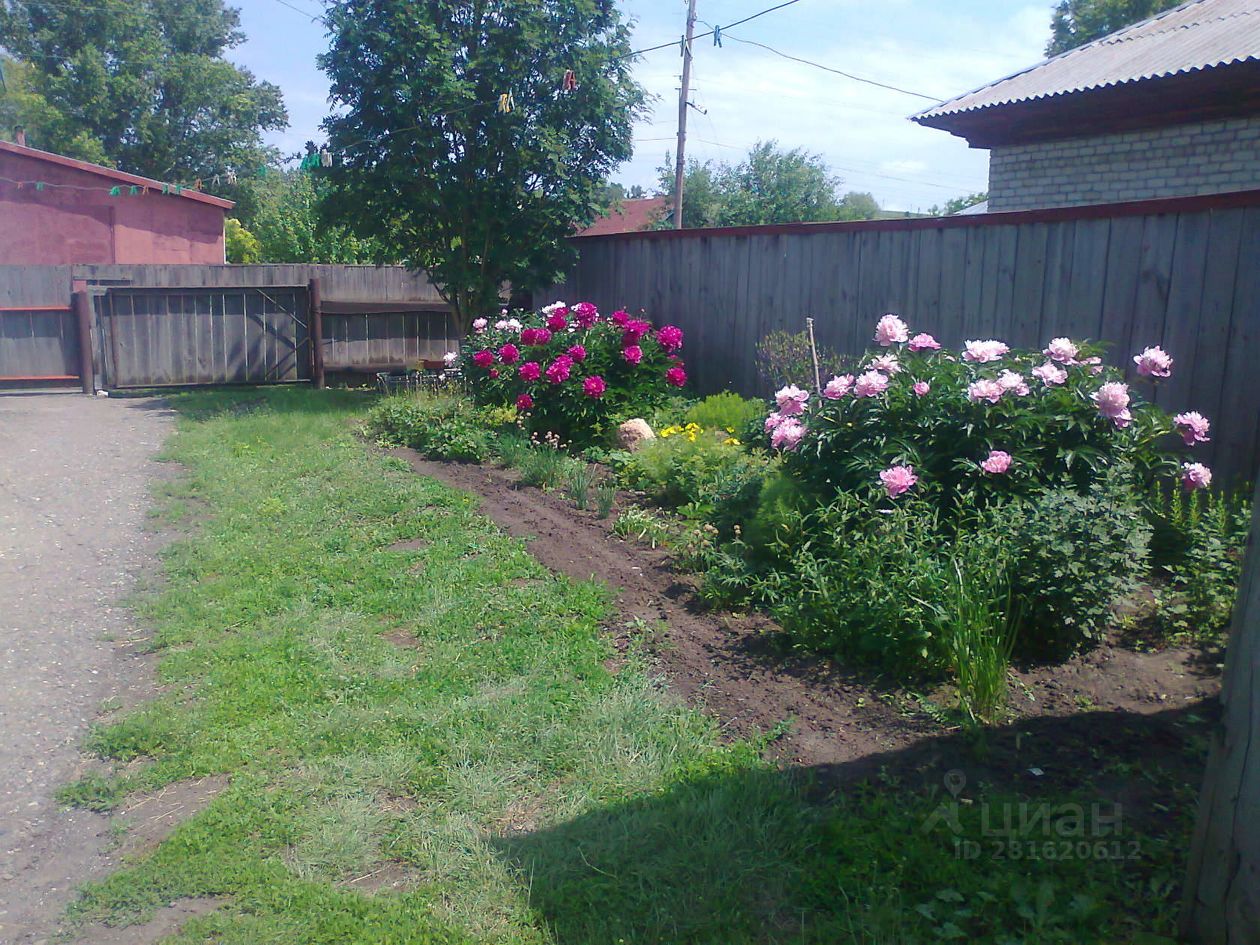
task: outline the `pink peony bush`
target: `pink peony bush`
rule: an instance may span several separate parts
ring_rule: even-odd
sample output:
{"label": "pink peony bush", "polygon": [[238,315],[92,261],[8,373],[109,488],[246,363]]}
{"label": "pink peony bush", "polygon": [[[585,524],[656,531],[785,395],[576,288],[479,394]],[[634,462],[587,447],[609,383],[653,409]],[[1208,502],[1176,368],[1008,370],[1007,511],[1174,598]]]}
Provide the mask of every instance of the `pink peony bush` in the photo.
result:
{"label": "pink peony bush", "polygon": [[477,329],[468,337],[460,361],[478,403],[516,407],[530,432],[555,433],[563,442],[583,446],[607,440],[618,423],[633,416],[646,414],[687,383],[686,367],[679,354],[683,346],[683,331],[675,326],[654,327],[650,322],[620,310],[605,318],[592,303],[580,302],[572,306],[557,301],[536,313],[519,312]]}

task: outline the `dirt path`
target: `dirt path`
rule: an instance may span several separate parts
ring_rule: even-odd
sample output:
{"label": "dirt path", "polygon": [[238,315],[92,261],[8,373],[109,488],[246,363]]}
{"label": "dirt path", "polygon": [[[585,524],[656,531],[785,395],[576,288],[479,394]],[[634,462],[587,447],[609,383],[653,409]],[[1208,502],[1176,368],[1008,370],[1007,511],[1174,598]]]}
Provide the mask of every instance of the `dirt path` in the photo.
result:
{"label": "dirt path", "polygon": [[150,678],[146,662],[128,643],[139,635],[121,601],[152,550],[152,537],[142,532],[151,481],[160,469],[151,459],[171,427],[170,413],[156,401],[88,399],[78,394],[0,395],[0,733],[0,943],[15,945],[49,940],[77,884],[105,866],[108,819],[88,812],[60,810],[53,797],[59,786],[74,778],[84,765],[77,746],[108,699],[127,703],[146,694]]}

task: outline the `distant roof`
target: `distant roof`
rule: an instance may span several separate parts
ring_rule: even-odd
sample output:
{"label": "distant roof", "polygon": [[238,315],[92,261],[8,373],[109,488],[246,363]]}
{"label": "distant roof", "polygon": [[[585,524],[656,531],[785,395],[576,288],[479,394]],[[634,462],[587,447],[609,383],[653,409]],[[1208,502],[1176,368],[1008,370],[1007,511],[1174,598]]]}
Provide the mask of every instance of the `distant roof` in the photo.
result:
{"label": "distant roof", "polygon": [[[111,168],[6,141],[0,139],[0,153],[9,153],[92,174],[116,182],[130,185],[147,187],[160,192],[161,188],[168,185],[163,182],[127,173]],[[170,195],[186,198],[226,209],[230,209],[236,205],[233,201],[217,197],[187,188],[176,192],[172,190]]]}
{"label": "distant roof", "polygon": [[1021,102],[1026,102],[1216,68],[1242,62],[1260,62],[1260,0],[1194,0],[1025,69],[912,116],[916,122],[937,126],[935,119]]}
{"label": "distant roof", "polygon": [[626,199],[619,201],[611,211],[598,219],[590,226],[580,231],[577,236],[592,236],[643,231],[651,229],[668,214],[670,206],[670,198],[662,196],[648,198]]}

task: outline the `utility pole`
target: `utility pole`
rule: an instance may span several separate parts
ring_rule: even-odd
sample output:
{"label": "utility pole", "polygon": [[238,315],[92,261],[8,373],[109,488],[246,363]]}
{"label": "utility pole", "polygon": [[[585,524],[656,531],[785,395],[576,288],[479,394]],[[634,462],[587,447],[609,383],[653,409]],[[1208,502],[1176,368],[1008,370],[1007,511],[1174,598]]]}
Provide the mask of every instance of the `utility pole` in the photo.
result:
{"label": "utility pole", "polygon": [[692,43],[696,18],[696,0],[688,0],[688,9],[685,34],[682,47],[683,65],[680,89],[673,216],[675,229],[681,229],[683,225],[683,196],[685,165],[686,124],[687,119],[692,51]]}

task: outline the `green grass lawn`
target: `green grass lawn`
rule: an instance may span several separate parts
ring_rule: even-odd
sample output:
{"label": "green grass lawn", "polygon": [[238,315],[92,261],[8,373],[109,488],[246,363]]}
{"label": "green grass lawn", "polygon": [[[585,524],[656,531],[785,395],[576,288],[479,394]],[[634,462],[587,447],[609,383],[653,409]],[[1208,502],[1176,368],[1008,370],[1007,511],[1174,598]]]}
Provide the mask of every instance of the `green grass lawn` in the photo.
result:
{"label": "green grass lawn", "polygon": [[[1137,929],[1168,931],[1172,905],[1155,906],[1179,874],[1184,817],[1142,835],[1139,859],[962,861],[949,831],[922,829],[941,799],[885,783],[819,804],[806,799],[809,779],[764,763],[758,744],[722,742],[715,722],[679,703],[653,681],[642,653],[617,662],[606,627],[617,621],[604,588],[555,577],[474,510],[474,501],[370,449],[354,431],[367,400],[347,393],[271,388],[263,391],[189,393],[172,398],[182,417],[164,458],[183,464],[185,475],[161,487],[157,520],[187,533],[165,553],[161,585],[140,601],[141,616],[155,632],[162,696],[94,732],[89,748],[115,763],[115,775],[69,785],[66,799],[108,810],[128,794],[211,774],[230,774],[230,787],[158,847],[85,891],[73,914],[78,921],[134,922],[182,896],[223,896],[224,908],[192,920],[173,941],[184,943],[549,943],[932,942],[953,939],[999,943],[1127,941]],[[407,876],[407,890],[369,895],[344,884],[390,863]],[[391,551],[392,543],[422,539],[416,550]],[[966,808],[963,825],[976,828],[976,809]]]}

